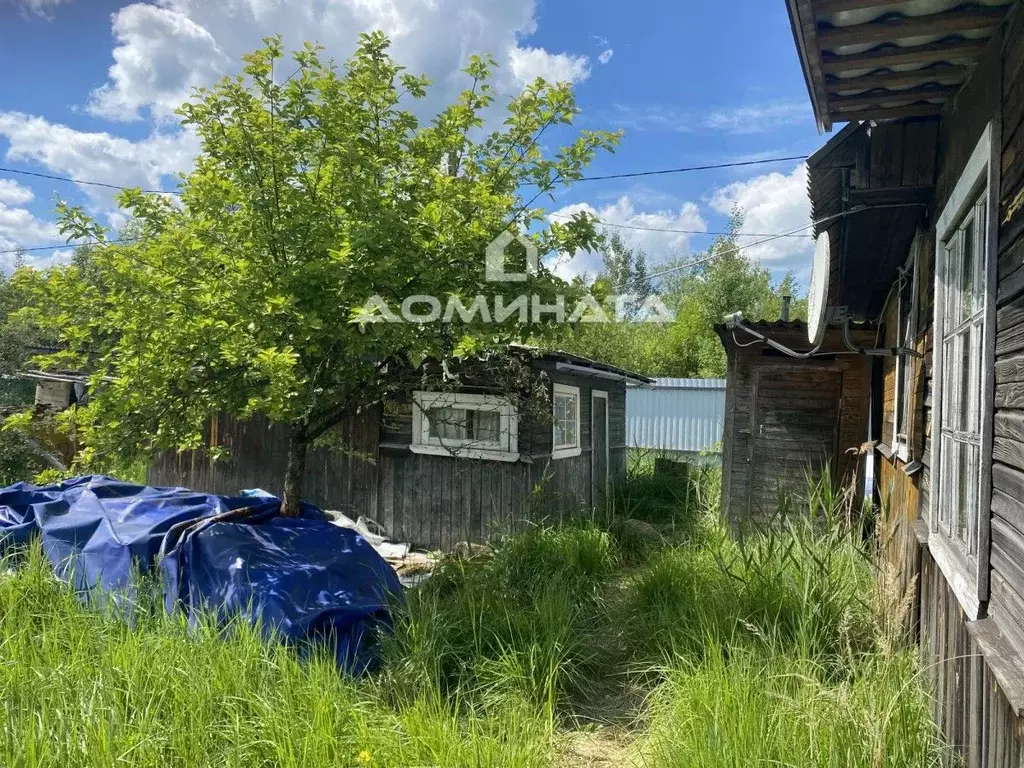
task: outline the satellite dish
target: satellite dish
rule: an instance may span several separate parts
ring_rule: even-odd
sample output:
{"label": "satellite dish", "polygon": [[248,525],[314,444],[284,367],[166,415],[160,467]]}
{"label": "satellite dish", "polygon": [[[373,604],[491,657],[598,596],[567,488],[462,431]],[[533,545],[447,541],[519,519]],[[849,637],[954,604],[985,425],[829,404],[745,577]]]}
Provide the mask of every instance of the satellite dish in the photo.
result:
{"label": "satellite dish", "polygon": [[826,230],[817,237],[811,276],[808,304],[808,334],[809,342],[816,347],[822,343],[826,328],[827,303],[828,287],[831,268],[831,238]]}

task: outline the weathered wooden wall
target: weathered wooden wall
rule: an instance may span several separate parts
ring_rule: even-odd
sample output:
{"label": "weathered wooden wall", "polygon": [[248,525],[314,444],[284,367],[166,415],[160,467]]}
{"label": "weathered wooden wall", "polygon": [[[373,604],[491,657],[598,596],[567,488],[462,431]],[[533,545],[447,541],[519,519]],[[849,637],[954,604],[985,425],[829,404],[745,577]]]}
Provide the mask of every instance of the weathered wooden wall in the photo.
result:
{"label": "weathered wooden wall", "polygon": [[[258,415],[245,422],[234,421],[224,416],[212,418],[205,444],[228,450],[227,458],[214,462],[202,452],[166,453],[158,457],[150,467],[147,478],[150,484],[180,486],[225,495],[233,495],[246,488],[259,488],[281,495],[288,448],[288,428],[268,422],[264,417]],[[373,515],[376,508],[378,413],[374,411],[347,421],[331,431],[331,446],[312,449],[307,459],[303,498],[323,508],[342,511],[349,515]]]}
{"label": "weathered wooden wall", "polygon": [[962,765],[968,768],[1020,768],[1022,755],[1021,733],[1022,723],[1010,698],[1019,698],[1023,679],[1013,666],[994,667],[985,659],[1005,656],[1008,650],[998,628],[991,619],[969,623],[956,597],[924,545],[920,557],[920,645],[922,666],[933,697],[933,715],[951,749],[947,765]]}
{"label": "weathered wooden wall", "polygon": [[1004,44],[995,64],[987,65],[998,73],[985,88],[986,97],[998,105],[997,120],[1001,111],[999,157],[999,237],[997,270],[996,361],[995,417],[993,442],[991,560],[989,614],[1013,636],[1018,654],[1024,654],[1024,14],[1019,7],[1015,23],[1004,35]]}
{"label": "weathered wooden wall", "polygon": [[[345,422],[334,431],[331,447],[313,449],[308,456],[303,498],[325,509],[341,510],[351,517],[363,515],[376,519],[388,529],[392,538],[422,547],[448,549],[460,541],[483,541],[531,523],[557,519],[586,510],[594,503],[592,483],[591,397],[594,390],[608,392],[609,468],[613,482],[624,477],[626,465],[625,383],[557,371],[553,363],[538,361],[534,364],[551,382],[579,387],[581,402],[581,454],[577,457],[551,459],[552,431],[551,419],[521,419],[519,446],[521,459],[514,463],[411,453],[412,436],[412,403],[401,403]],[[178,485],[227,495],[255,486],[280,495],[288,445],[288,430],[259,416],[243,423],[220,417],[212,420],[206,444],[226,448],[229,458],[215,462],[201,452],[161,455],[151,466],[147,480],[154,485]]]}
{"label": "weathered wooden wall", "polygon": [[[723,511],[734,524],[774,515],[781,491],[792,491],[799,497],[806,488],[806,475],[813,456],[827,443],[832,445],[831,465],[836,477],[848,482],[860,476],[861,456],[847,453],[848,448],[858,449],[867,437],[870,378],[870,362],[862,356],[846,355],[827,356],[828,352],[846,350],[838,332],[830,331],[820,358],[797,361],[758,344],[748,347],[738,347],[727,332],[720,333],[727,352],[727,381],[723,455]],[[799,351],[808,347],[806,325],[763,324],[757,328],[781,343]],[[759,372],[786,372],[780,376],[770,376],[772,417],[760,418],[756,411]],[[838,400],[832,409],[814,390],[824,386],[830,373],[841,378]],[[874,332],[855,332],[855,342],[867,346],[874,345]],[[833,425],[820,423],[825,410],[830,421],[834,414],[839,421]],[[781,388],[788,388],[788,398],[781,398]],[[834,428],[834,437],[821,433]]]}
{"label": "weathered wooden wall", "polygon": [[552,459],[552,426],[549,419],[520,419],[519,436],[520,462],[510,463],[414,454],[407,450],[412,438],[411,405],[390,409],[384,419],[381,446],[378,519],[393,532],[393,537],[427,547],[449,548],[461,540],[482,541],[532,522],[555,521],[588,509],[596,502],[592,495],[592,472],[591,404],[593,390],[608,392],[609,438],[609,469],[613,480],[624,477],[626,464],[625,383],[557,371],[553,363],[537,361],[534,368],[548,377],[549,386],[558,383],[580,388],[581,455],[574,457]]}
{"label": "weathered wooden wall", "polygon": [[[931,220],[942,211],[986,125],[994,118],[997,131],[999,221],[996,300],[994,449],[990,465],[992,496],[988,603],[981,606],[982,619],[970,622],[926,545],[908,533],[920,517],[917,532],[925,538],[932,482],[931,426],[933,358],[934,230],[920,266],[920,303],[918,348],[926,356],[914,373],[914,455],[926,465],[922,471],[908,478],[898,457],[880,459],[879,490],[887,505],[887,528],[896,530],[887,546],[890,562],[900,564],[905,584],[918,584],[919,629],[923,663],[933,688],[936,719],[956,756],[969,766],[1004,768],[1021,766],[1023,722],[1018,717],[1024,704],[1024,419],[1024,37],[1024,15],[1019,7],[1010,27],[997,34],[971,78],[943,113],[940,125],[940,160]],[[886,365],[883,440],[891,440],[894,396],[894,369]],[[892,303],[885,319],[888,332],[895,325]],[[887,331],[886,343],[894,341]]]}

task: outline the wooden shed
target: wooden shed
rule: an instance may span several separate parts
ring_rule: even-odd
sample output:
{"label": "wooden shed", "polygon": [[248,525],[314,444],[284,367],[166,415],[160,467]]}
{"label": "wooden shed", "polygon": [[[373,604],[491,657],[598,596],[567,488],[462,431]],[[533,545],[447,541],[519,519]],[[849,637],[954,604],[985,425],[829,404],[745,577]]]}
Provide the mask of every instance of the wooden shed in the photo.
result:
{"label": "wooden shed", "polygon": [[[411,391],[408,397],[373,408],[337,427],[331,445],[313,449],[307,461],[303,498],[323,508],[340,511],[352,517],[367,516],[383,524],[392,539],[421,547],[448,549],[460,541],[480,542],[534,522],[571,515],[602,504],[611,486],[626,475],[626,383],[649,384],[648,378],[568,353],[550,352],[529,357],[530,369],[545,390],[541,399],[547,413],[524,407],[516,397],[468,377],[464,386],[454,391]],[[228,449],[228,459],[214,462],[204,453],[163,454],[148,471],[149,484],[176,485],[229,495],[256,486],[279,494],[288,452],[288,430],[259,418],[239,423],[221,416],[212,420],[208,444]]]}
{"label": "wooden shed", "polygon": [[[808,472],[816,476],[826,464],[837,478],[857,478],[860,471],[859,453],[847,453],[848,448],[859,449],[868,432],[871,362],[864,356],[849,354],[838,329],[828,330],[820,354],[809,360],[796,360],[749,337],[739,338],[723,325],[715,326],[727,353],[726,411],[723,442],[722,510],[734,525],[767,522],[781,510],[805,497]],[[748,323],[752,328],[791,349],[802,350],[808,347],[807,324],[801,321]],[[872,330],[858,330],[852,335],[855,343],[871,346],[875,338]]]}

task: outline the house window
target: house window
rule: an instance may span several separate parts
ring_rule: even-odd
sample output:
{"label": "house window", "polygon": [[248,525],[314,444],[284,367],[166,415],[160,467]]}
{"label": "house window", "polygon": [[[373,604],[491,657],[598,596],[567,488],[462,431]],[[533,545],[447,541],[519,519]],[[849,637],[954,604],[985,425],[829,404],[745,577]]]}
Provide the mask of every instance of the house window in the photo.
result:
{"label": "house window", "polygon": [[[922,245],[922,235],[918,234],[911,247],[910,255],[898,278],[896,345],[903,350],[915,349],[916,344],[916,328],[919,256]],[[897,355],[895,362],[895,392],[892,448],[903,461],[909,461],[910,454],[913,399],[910,393],[914,383],[912,372],[914,359],[911,355],[904,353]]]}
{"label": "house window", "polygon": [[[984,374],[994,366],[989,350],[993,324],[989,279],[991,274],[989,203],[989,171],[991,164],[991,126],[984,134],[937,225],[936,257],[935,362],[936,373],[932,468],[934,492],[932,526],[977,568],[982,526],[988,525],[988,516],[979,512],[988,506],[988,494],[981,482],[983,456],[992,449],[983,445],[983,437],[992,417],[988,377]],[[971,595],[972,604],[983,596]]]}
{"label": "house window", "polygon": [[580,418],[580,392],[578,388],[555,383],[553,391],[553,458],[561,458],[581,455]]}
{"label": "house window", "polygon": [[515,407],[506,399],[498,396],[460,393],[415,392],[413,400],[413,438],[411,447],[414,452],[508,461],[518,460],[518,421]]}

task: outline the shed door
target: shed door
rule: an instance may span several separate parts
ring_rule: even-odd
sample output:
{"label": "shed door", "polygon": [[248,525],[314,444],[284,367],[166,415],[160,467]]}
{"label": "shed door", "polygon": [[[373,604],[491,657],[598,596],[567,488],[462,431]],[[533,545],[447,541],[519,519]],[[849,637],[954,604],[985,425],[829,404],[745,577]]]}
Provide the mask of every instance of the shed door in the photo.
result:
{"label": "shed door", "polygon": [[592,440],[591,472],[592,480],[592,502],[595,507],[602,505],[605,501],[609,485],[609,453],[608,430],[608,392],[595,390],[592,393],[592,426],[591,430]]}
{"label": "shed door", "polygon": [[808,370],[804,367],[757,370],[753,395],[749,501],[751,512],[761,515],[774,515],[778,510],[780,499],[786,494],[798,505],[806,504],[808,470],[816,477],[827,462],[835,469],[841,401],[842,372]]}

